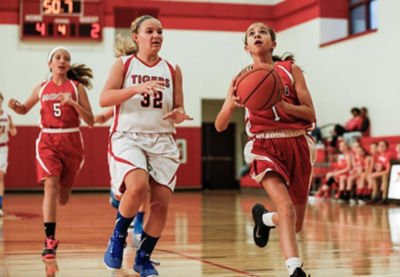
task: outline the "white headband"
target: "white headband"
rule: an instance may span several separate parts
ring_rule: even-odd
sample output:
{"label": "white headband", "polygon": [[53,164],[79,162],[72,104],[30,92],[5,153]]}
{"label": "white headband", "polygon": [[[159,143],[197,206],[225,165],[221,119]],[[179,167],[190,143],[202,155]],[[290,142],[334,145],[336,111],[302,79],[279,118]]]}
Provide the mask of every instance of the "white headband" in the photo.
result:
{"label": "white headband", "polygon": [[64,50],[64,51],[68,52],[68,53],[71,57],[71,55],[69,51],[66,47],[62,46],[57,46],[59,47],[55,47],[50,53],[48,57],[48,62],[50,62],[52,58],[52,57],[56,51],[60,50]]}

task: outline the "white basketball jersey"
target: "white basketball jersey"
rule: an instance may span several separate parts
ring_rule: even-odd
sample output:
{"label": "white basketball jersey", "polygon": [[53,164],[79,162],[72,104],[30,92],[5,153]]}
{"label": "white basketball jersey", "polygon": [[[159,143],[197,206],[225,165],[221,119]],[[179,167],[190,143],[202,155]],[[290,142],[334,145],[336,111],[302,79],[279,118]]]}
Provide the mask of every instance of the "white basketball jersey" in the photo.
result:
{"label": "white basketball jersey", "polygon": [[10,118],[8,114],[7,113],[3,111],[3,112],[0,116],[0,144],[5,143],[7,143],[9,139],[8,133],[9,131],[10,122]]}
{"label": "white basketball jersey", "polygon": [[151,66],[147,65],[135,56],[123,56],[122,60],[125,66],[125,76],[122,88],[132,87],[151,80],[156,80],[165,81],[164,91],[158,92],[154,97],[146,94],[140,95],[135,95],[121,104],[114,107],[114,120],[110,130],[113,131],[143,133],[175,133],[175,129],[173,120],[163,120],[164,116],[173,109],[174,101],[174,83],[175,69],[176,65],[172,64],[161,58],[157,63]]}

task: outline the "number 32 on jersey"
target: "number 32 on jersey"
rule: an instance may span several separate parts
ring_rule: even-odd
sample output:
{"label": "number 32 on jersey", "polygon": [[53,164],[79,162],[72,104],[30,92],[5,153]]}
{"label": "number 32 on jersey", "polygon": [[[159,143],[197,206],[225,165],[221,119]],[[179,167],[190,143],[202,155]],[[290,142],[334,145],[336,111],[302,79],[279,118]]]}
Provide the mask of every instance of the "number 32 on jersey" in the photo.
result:
{"label": "number 32 on jersey", "polygon": [[142,107],[150,107],[151,103],[151,99],[153,98],[153,103],[152,107],[161,109],[162,107],[163,93],[160,91],[156,91],[154,97],[151,97],[150,94],[146,93],[142,94],[143,98],[141,102]]}

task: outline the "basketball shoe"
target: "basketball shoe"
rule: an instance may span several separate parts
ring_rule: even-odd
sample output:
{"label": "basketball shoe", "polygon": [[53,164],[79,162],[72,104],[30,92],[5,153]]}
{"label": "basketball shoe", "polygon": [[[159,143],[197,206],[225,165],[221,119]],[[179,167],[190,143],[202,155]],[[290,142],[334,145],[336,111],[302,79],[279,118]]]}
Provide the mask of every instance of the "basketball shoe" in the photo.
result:
{"label": "basketball shoe", "polygon": [[253,218],[255,225],[253,231],[253,238],[256,245],[260,247],[265,247],[268,242],[269,238],[270,229],[274,228],[276,227],[270,227],[265,225],[263,222],[262,218],[263,214],[267,213],[268,212],[262,204],[258,203],[257,203],[253,206],[252,211]]}
{"label": "basketball shoe", "polygon": [[44,243],[45,245],[45,246],[42,252],[42,259],[55,259],[56,257],[56,250],[58,246],[58,240],[51,236],[51,237],[46,238]]}
{"label": "basketball shoe", "polygon": [[134,268],[133,266],[134,271],[135,271],[140,274],[140,277],[143,277],[158,276],[158,272],[157,271],[154,267],[154,265],[159,265],[159,263],[156,263],[150,260],[150,255],[146,254],[147,253],[143,250],[138,250],[136,254]]}
{"label": "basketball shoe", "polygon": [[122,265],[123,255],[123,251],[126,245],[126,234],[125,236],[121,234],[117,231],[114,231],[114,233],[110,238],[109,242],[108,247],[104,255],[104,264],[110,269],[120,269]]}
{"label": "basketball shoe", "polygon": [[3,210],[0,208],[0,216],[1,218],[4,214]]}
{"label": "basketball shoe", "polygon": [[[291,277],[307,277],[307,274],[302,270],[303,269],[299,267],[297,268],[296,269],[292,275],[289,276]],[[308,277],[311,277],[309,274]]]}

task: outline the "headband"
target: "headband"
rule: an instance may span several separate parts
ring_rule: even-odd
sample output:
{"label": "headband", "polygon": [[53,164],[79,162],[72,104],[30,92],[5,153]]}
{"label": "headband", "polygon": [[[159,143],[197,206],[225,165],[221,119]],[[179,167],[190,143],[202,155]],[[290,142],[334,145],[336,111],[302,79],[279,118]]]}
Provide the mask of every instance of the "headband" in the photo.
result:
{"label": "headband", "polygon": [[50,52],[50,53],[48,57],[48,62],[50,62],[52,58],[52,57],[56,51],[61,50],[65,50],[63,51],[69,52],[67,53],[71,56],[70,52],[69,51],[66,47],[60,46],[56,47]]}

